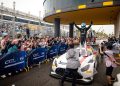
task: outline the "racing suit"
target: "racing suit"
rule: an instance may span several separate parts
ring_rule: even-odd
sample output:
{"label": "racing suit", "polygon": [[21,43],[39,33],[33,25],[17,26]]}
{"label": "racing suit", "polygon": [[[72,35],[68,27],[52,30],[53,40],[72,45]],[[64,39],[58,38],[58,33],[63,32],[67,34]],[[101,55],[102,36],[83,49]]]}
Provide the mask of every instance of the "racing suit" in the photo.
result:
{"label": "racing suit", "polygon": [[75,23],[75,27],[81,32],[81,37],[80,35],[81,39],[81,45],[85,45],[84,44],[86,40],[87,31],[91,28],[92,24],[92,21],[91,23],[88,27],[82,28],[78,27]]}

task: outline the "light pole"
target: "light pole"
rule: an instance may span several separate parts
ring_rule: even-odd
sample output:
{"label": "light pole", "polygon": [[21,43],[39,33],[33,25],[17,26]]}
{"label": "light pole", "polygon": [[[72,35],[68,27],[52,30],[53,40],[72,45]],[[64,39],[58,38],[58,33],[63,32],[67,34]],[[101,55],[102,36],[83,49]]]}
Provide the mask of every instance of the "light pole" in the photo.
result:
{"label": "light pole", "polygon": [[3,20],[3,2],[1,2],[1,20]]}
{"label": "light pole", "polygon": [[14,14],[13,21],[13,27],[12,34],[14,39],[15,37],[15,21],[16,15],[15,10],[16,2],[14,0],[13,5],[13,13],[14,11],[13,16]]}
{"label": "light pole", "polygon": [[29,15],[31,15],[29,10],[28,15],[28,20],[29,18],[28,24],[30,24],[30,22],[31,16]]}
{"label": "light pole", "polygon": [[39,11],[39,23],[38,34],[40,34],[40,30],[41,18],[41,11]]}

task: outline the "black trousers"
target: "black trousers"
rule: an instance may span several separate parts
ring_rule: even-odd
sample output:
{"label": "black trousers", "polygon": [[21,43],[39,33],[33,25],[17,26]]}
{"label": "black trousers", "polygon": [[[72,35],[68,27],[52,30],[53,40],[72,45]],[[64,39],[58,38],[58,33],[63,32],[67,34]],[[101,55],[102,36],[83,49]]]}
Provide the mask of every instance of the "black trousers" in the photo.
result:
{"label": "black trousers", "polygon": [[62,78],[61,79],[61,83],[63,84],[66,78],[66,77],[71,75],[72,77],[72,86],[76,86],[77,73],[77,70],[79,69],[72,69],[66,68],[65,72]]}
{"label": "black trousers", "polygon": [[112,78],[113,67],[111,65],[110,67],[106,67],[106,74],[107,76],[111,76]]}
{"label": "black trousers", "polygon": [[81,45],[84,45],[86,40],[86,36],[81,36]]}

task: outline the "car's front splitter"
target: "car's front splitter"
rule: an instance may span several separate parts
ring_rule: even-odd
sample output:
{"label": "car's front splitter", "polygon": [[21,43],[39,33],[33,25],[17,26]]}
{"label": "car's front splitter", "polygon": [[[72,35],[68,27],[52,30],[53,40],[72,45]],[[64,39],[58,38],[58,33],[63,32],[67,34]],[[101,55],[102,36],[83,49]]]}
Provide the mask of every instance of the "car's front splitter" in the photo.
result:
{"label": "car's front splitter", "polygon": [[[81,78],[83,79],[77,79],[76,83],[77,82],[79,84],[90,84],[94,81],[93,80],[92,78],[85,78],[87,79]],[[62,76],[58,74],[53,71],[51,71],[50,74],[50,76],[55,78],[60,79],[62,78]],[[67,81],[71,82],[72,80],[72,78],[66,77],[66,81]]]}

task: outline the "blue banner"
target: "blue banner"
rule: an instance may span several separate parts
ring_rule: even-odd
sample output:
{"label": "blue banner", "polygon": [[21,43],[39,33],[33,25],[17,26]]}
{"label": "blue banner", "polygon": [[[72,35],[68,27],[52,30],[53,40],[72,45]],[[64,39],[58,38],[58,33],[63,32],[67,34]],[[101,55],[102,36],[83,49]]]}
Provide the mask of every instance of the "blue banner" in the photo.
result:
{"label": "blue banner", "polygon": [[28,56],[28,66],[35,64],[39,64],[37,63],[44,61],[46,59],[47,49],[48,48],[40,48],[32,50],[30,54]]}
{"label": "blue banner", "polygon": [[9,53],[5,55],[1,58],[0,59],[0,75],[3,74],[8,73],[13,71],[17,71],[21,69],[23,69],[27,66],[30,66],[34,64],[38,64],[40,62],[44,61],[46,59],[52,58],[57,55],[59,54],[60,55],[66,52],[66,51],[68,47],[66,44],[57,44],[59,45],[54,45],[50,48],[49,49],[45,48],[42,48],[34,49],[27,55],[25,51],[21,51],[12,53]]}
{"label": "blue banner", "polygon": [[59,53],[59,55],[61,55],[65,53],[68,47],[66,44],[61,44],[58,51]]}
{"label": "blue banner", "polygon": [[58,47],[60,46],[56,45],[53,45],[48,51],[47,56],[48,60],[49,58],[53,58],[54,56],[58,55]]}
{"label": "blue banner", "polygon": [[4,55],[0,61],[0,75],[3,74],[9,73],[10,72],[19,71],[20,69],[24,69],[26,66],[26,52],[24,51],[19,51],[21,52],[17,52],[6,54],[5,57]]}

